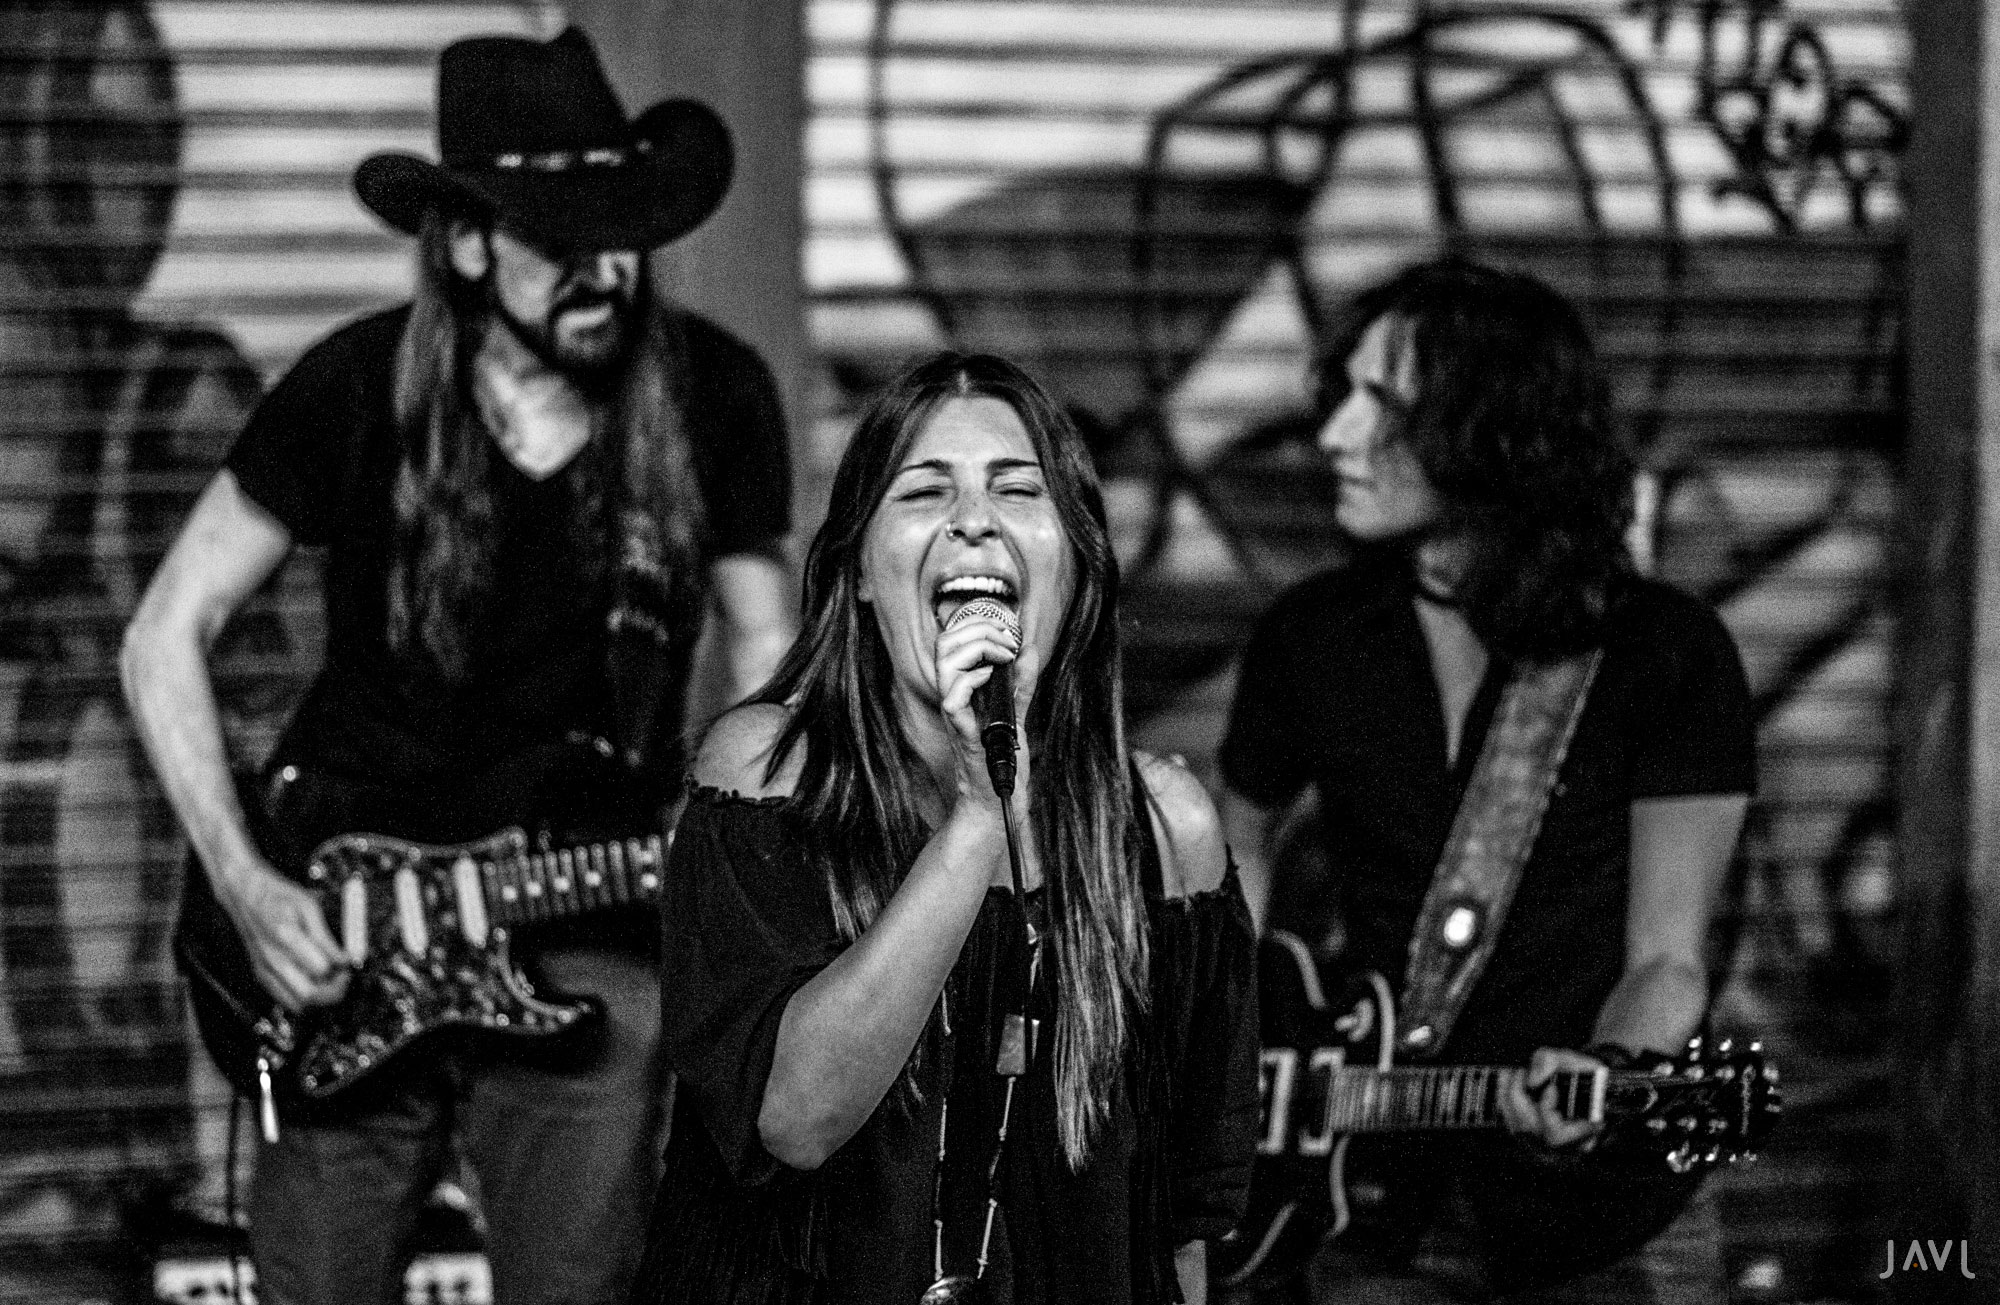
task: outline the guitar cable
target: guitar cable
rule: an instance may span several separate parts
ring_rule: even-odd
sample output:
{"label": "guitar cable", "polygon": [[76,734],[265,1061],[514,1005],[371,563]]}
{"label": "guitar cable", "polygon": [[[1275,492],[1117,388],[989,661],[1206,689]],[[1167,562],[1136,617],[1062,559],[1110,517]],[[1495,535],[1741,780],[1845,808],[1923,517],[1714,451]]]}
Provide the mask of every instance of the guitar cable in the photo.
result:
{"label": "guitar cable", "polygon": [[237,1181],[239,1134],[243,1111],[248,1105],[247,1099],[241,1092],[232,1092],[226,1131],[224,1190],[224,1215],[229,1234],[227,1243],[232,1305],[245,1305],[242,1268],[243,1253],[236,1236],[239,1215]]}

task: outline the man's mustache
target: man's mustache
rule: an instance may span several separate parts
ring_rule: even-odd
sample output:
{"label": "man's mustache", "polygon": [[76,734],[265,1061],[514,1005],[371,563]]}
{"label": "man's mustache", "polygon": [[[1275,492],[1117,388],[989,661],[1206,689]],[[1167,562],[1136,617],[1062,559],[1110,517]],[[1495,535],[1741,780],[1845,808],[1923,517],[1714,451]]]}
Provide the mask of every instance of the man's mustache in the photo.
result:
{"label": "man's mustache", "polygon": [[560,293],[554,302],[551,311],[552,318],[568,311],[592,308],[606,304],[616,310],[630,309],[636,297],[636,292],[614,288],[609,289],[587,286],[581,286]]}

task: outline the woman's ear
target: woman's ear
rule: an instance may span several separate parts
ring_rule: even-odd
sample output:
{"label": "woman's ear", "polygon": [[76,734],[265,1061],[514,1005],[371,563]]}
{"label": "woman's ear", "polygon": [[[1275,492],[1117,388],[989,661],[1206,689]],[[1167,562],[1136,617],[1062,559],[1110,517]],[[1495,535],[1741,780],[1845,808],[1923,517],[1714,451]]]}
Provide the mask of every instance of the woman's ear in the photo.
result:
{"label": "woman's ear", "polygon": [[477,225],[458,218],[450,223],[447,239],[449,257],[454,270],[466,280],[476,282],[483,280],[491,269],[492,251],[488,231]]}

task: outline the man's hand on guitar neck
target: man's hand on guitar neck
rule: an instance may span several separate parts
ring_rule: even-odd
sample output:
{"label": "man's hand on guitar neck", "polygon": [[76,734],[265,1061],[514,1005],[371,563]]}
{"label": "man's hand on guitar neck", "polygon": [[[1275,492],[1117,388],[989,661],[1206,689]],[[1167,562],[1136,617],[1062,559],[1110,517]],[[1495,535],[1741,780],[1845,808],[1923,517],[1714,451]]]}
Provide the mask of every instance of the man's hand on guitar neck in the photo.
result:
{"label": "man's hand on guitar neck", "polygon": [[243,940],[260,983],[285,1007],[295,1013],[307,1007],[333,1004],[345,994],[350,974],[344,954],[329,927],[316,896],[260,860],[253,860],[213,877],[214,890]]}
{"label": "man's hand on guitar neck", "polygon": [[1574,1119],[1559,1108],[1554,1077],[1558,1072],[1592,1073],[1604,1066],[1602,1062],[1582,1052],[1570,1049],[1544,1047],[1535,1051],[1525,1075],[1509,1081],[1499,1098],[1499,1110],[1509,1131],[1518,1136],[1538,1141],[1551,1150],[1579,1155],[1590,1150],[1602,1128],[1602,1123]]}

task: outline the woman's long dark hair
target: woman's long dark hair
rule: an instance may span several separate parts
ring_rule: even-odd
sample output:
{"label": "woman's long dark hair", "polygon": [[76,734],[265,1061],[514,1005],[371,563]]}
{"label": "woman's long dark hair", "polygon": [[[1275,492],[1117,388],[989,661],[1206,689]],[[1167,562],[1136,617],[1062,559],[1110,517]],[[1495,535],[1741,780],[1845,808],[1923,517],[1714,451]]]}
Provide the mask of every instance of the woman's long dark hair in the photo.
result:
{"label": "woman's long dark hair", "polygon": [[899,728],[889,653],[859,592],[861,554],[869,525],[912,444],[942,404],[953,398],[987,396],[1009,404],[1029,434],[1075,562],[1077,582],[1052,659],[1040,678],[1024,724],[1034,758],[1030,795],[1032,833],[1047,883],[1056,1019],[1053,1062],[1060,1134],[1069,1163],[1080,1168],[1119,1088],[1133,1017],[1144,1003],[1148,962],[1141,890],[1132,859],[1133,801],[1123,732],[1121,658],[1116,606],[1117,572],[1095,471],[1072,423],[1029,376],[1000,357],[946,353],[916,367],[878,396],[862,419],[835,476],[828,515],[809,552],[804,579],[804,632],[758,700],[788,707],[788,724],[772,754],[771,776],[801,742],[803,767],[792,802],[808,826],[842,936],[855,940],[876,920],[930,835],[919,799],[925,766]]}
{"label": "woman's long dark hair", "polygon": [[[480,287],[458,275],[449,259],[450,215],[434,211],[419,236],[417,290],[396,359],[392,412],[406,451],[394,487],[395,539],[388,599],[388,642],[400,655],[418,654],[449,683],[464,678],[470,641],[498,582],[494,570],[501,529],[493,475],[499,454],[473,404],[469,370],[485,308]],[[563,473],[572,488],[571,526],[585,586],[596,587],[615,575],[613,620],[641,620],[658,627],[693,628],[706,592],[700,561],[706,521],[683,420],[685,390],[676,322],[669,310],[648,308],[615,395],[596,409],[592,442]]]}
{"label": "woman's long dark hair", "polygon": [[1448,507],[1444,528],[1470,536],[1470,566],[1455,595],[1472,629],[1495,651],[1511,659],[1538,660],[1567,655],[1592,645],[1632,563],[1624,538],[1632,515],[1632,461],[1612,431],[1606,378],[1582,321],[1570,302],[1537,279],[1456,258],[1418,264],[1356,298],[1345,332],[1322,362],[1323,405],[1328,412],[1346,387],[1345,361],[1368,326],[1386,316],[1395,323],[1391,357],[1407,348],[1414,364],[1416,396],[1392,438],[1402,438]]}

